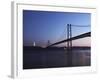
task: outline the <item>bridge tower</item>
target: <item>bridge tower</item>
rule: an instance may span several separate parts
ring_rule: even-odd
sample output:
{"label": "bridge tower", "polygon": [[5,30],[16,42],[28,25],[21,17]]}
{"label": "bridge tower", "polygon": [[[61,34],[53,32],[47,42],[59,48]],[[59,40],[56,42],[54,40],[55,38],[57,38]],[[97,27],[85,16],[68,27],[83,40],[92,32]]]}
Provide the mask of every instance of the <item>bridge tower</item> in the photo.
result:
{"label": "bridge tower", "polygon": [[50,40],[48,40],[47,45],[48,47],[51,43],[50,42]]}
{"label": "bridge tower", "polygon": [[[72,66],[72,40],[71,40],[67,42],[67,60],[68,66]],[[67,39],[73,38],[72,37],[72,29],[71,24],[67,24]]]}

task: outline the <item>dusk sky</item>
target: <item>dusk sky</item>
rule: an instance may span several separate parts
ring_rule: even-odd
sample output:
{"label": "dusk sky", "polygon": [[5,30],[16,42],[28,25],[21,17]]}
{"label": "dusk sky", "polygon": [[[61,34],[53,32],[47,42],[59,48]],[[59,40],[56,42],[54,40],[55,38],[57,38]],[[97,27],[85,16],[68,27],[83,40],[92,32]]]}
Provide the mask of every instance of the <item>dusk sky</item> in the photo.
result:
{"label": "dusk sky", "polygon": [[[27,10],[23,10],[23,45],[26,46],[31,46],[33,42],[35,42],[37,46],[45,47],[47,44],[47,43],[49,39],[50,43],[54,43],[58,41],[60,41],[66,39],[67,31],[66,33],[67,29],[67,24],[80,25],[91,25],[91,14],[87,13],[83,13],[67,12],[59,12],[43,11],[39,11]],[[91,27],[89,26],[87,27],[72,27],[72,36],[74,36],[87,32],[91,31]],[[88,38],[85,38],[73,41],[73,45],[76,46],[90,46],[90,37],[86,37]],[[66,45],[64,44],[66,43],[62,44],[62,45]]]}

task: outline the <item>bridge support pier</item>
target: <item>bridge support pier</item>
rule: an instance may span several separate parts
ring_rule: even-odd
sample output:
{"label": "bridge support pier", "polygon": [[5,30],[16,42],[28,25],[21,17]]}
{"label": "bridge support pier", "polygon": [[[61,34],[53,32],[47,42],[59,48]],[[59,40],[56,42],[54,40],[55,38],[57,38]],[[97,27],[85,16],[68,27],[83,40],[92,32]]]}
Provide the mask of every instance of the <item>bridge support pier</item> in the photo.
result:
{"label": "bridge support pier", "polygon": [[[72,40],[71,40],[67,42],[67,62],[68,66],[72,66]],[[71,24],[67,24],[67,39],[73,38],[72,37],[72,31]]]}

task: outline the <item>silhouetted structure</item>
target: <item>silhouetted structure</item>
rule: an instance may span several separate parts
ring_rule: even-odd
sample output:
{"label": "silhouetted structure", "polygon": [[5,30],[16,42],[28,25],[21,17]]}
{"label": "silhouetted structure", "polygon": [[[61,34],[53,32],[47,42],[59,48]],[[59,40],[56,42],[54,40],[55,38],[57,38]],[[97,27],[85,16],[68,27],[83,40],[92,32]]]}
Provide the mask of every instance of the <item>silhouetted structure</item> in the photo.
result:
{"label": "silhouetted structure", "polygon": [[49,47],[63,43],[71,40],[74,40],[86,37],[90,37],[91,36],[91,32],[88,32],[74,37],[71,37],[73,38],[63,40],[52,44],[46,47]]}
{"label": "silhouetted structure", "polygon": [[[67,60],[68,66],[72,66],[72,40],[68,40],[70,41],[67,41],[67,54],[66,52],[67,56]],[[67,24],[67,39],[73,38],[72,37],[72,31],[71,24]]]}
{"label": "silhouetted structure", "polygon": [[[60,44],[66,42],[67,42],[67,51],[66,56],[67,54],[67,60],[68,66],[72,66],[72,55],[73,57],[72,50],[72,40],[74,40],[82,38],[91,36],[91,32],[88,32],[83,34],[77,35],[79,36],[72,37],[72,25],[71,24],[67,24],[67,39],[57,42],[47,46],[48,47],[49,47]],[[75,26],[74,24],[73,26]],[[79,26],[78,25],[78,27],[79,27]],[[82,25],[82,27],[83,27],[83,26]],[[85,27],[86,27],[86,26],[85,25]],[[49,45],[49,42],[48,43]]]}
{"label": "silhouetted structure", "polygon": [[50,40],[48,40],[47,45],[48,47],[51,43],[50,42]]}

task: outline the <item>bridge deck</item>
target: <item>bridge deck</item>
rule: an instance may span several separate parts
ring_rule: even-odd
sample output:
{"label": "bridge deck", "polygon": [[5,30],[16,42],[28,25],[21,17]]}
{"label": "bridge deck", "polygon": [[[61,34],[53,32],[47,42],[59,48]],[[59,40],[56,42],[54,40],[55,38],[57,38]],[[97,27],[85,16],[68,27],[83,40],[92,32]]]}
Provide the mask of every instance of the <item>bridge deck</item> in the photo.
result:
{"label": "bridge deck", "polygon": [[91,32],[86,32],[88,33],[81,34],[77,36],[73,37],[72,38],[63,40],[52,44],[46,47],[52,47],[50,46],[56,45],[69,41],[78,39],[86,37],[90,37],[91,36]]}

